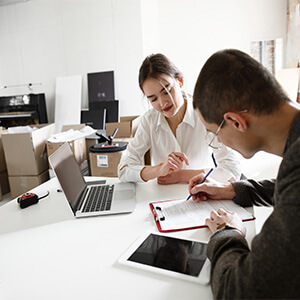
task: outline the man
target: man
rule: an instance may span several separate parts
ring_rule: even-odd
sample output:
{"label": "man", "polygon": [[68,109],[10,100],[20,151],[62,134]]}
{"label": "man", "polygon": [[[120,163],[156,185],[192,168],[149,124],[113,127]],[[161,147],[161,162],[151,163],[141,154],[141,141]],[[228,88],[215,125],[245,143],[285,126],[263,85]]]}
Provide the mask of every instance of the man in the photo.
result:
{"label": "man", "polygon": [[207,254],[211,262],[211,286],[215,298],[256,299],[268,298],[293,299],[300,298],[300,112],[299,107],[292,103],[273,76],[258,62],[243,52],[236,50],[224,50],[216,53],[210,57],[201,70],[195,86],[193,105],[207,129],[213,136],[209,142],[211,146],[220,142],[238,151],[246,158],[251,158],[257,151],[265,151],[283,157],[276,181],[268,180],[261,181],[247,180],[221,184],[208,180],[201,185],[197,185],[204,175],[197,176],[190,180],[189,188],[194,200],[219,199],[231,199],[242,206],[257,205],[274,205],[274,211],[266,221],[261,231],[253,240],[250,249],[245,239],[245,227],[236,214],[222,210],[212,211],[210,218],[205,221],[213,234],[209,242]]}

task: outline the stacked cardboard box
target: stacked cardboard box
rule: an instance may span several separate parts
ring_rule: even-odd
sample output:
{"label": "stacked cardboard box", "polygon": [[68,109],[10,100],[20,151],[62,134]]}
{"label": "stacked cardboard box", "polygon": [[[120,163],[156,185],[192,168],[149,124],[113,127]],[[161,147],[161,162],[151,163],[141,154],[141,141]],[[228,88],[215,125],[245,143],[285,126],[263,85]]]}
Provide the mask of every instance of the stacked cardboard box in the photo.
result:
{"label": "stacked cardboard box", "polygon": [[4,151],[8,174],[9,182],[11,193],[11,197],[14,198],[25,192],[46,181],[49,179],[48,170],[48,159],[46,149],[46,142],[49,137],[55,133],[55,124],[42,124],[39,125],[32,126],[38,128],[30,133],[8,133],[2,134],[2,139]]}
{"label": "stacked cardboard box", "polygon": [[[89,152],[90,164],[91,176],[118,177],[118,172],[117,168],[120,161],[122,155],[122,151],[120,152],[98,153],[93,153]],[[114,141],[116,143],[119,141],[124,141],[129,143],[134,136],[141,118],[138,116],[130,116],[128,117],[120,117],[120,122],[116,123],[106,123],[106,136],[112,135],[115,129],[118,128],[118,132],[115,136]],[[145,160],[146,164],[151,164],[151,160],[149,155],[150,153],[149,151],[145,156]]]}
{"label": "stacked cardboard box", "polygon": [[[118,152],[98,153],[94,153],[90,152],[89,154],[90,160],[90,168],[91,174],[92,176],[109,177],[118,177],[118,172],[117,168],[121,158],[123,150]],[[129,143],[132,138],[117,138],[114,143],[118,143],[118,141],[125,142]]]}
{"label": "stacked cardboard box", "polygon": [[[80,165],[81,171],[86,176],[90,174],[88,165],[87,156],[87,152],[86,139],[83,137],[76,139],[69,140],[68,143],[70,146],[79,165]],[[47,141],[47,153],[48,157],[52,154],[61,146],[66,142],[59,142]],[[75,131],[83,129],[86,125],[84,124],[76,124],[74,125],[64,125],[62,128],[62,132],[65,132],[71,130],[71,129]],[[50,164],[49,165],[49,175],[52,179],[55,175]]]}
{"label": "stacked cardboard box", "polygon": [[[118,123],[107,123],[106,126],[106,134],[107,136],[112,135],[115,129],[118,128],[118,131],[115,137],[119,140],[121,140],[118,138],[133,138],[135,134],[139,124],[141,117],[139,116],[128,116],[126,117],[120,117],[120,122]],[[145,164],[146,165],[151,165],[151,149],[149,149],[145,154],[144,158]],[[128,142],[130,141],[129,139]]]}
{"label": "stacked cardboard box", "polygon": [[118,131],[115,137],[118,138],[125,138],[134,137],[136,131],[139,123],[140,121],[140,117],[138,116],[130,116],[126,117],[120,117],[120,122],[110,123],[106,123],[106,135],[108,136],[112,135],[115,129],[118,128]]}
{"label": "stacked cardboard box", "polygon": [[[84,137],[76,139],[75,139],[68,142],[70,146],[79,165],[80,165],[86,161],[87,159],[86,145],[86,141]],[[47,151],[48,157],[53,153],[61,146],[66,142],[51,142],[47,141]],[[85,124],[80,124],[76,125],[64,125],[62,128],[62,132],[65,132],[71,129],[75,130],[79,130],[85,127]]]}
{"label": "stacked cardboard box", "polygon": [[7,170],[3,147],[1,135],[5,132],[0,126],[0,200],[2,200],[2,195],[3,195],[7,194],[10,190],[9,187]]}

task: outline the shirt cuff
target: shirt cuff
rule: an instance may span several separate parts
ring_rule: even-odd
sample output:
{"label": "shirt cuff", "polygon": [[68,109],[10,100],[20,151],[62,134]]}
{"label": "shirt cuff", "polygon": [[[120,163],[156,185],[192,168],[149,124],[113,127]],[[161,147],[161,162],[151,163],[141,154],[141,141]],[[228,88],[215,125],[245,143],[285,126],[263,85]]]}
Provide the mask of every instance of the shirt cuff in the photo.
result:
{"label": "shirt cuff", "polygon": [[128,170],[127,179],[127,181],[134,182],[145,182],[141,177],[141,170],[146,166],[130,166],[130,170]]}
{"label": "shirt cuff", "polygon": [[[234,177],[232,173],[228,171],[218,167],[216,168],[214,168],[214,169],[209,177],[219,182],[226,182],[233,177]],[[205,175],[206,174],[207,174],[210,169],[208,168],[204,168]]]}

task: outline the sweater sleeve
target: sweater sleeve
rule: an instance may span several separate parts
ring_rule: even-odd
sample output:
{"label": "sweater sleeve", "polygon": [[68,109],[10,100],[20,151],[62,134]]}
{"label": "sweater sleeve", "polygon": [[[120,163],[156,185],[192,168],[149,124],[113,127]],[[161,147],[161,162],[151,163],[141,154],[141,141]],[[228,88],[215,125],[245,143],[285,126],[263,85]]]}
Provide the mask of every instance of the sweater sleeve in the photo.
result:
{"label": "sweater sleeve", "polygon": [[[253,238],[250,251],[244,237],[234,230],[225,230],[213,236],[208,244],[207,255],[211,262],[211,285],[214,298],[219,299],[298,299],[300,294],[300,258],[300,240],[299,236],[300,228],[299,220],[300,210],[299,194],[300,190],[300,138],[298,143],[294,145],[285,155],[279,171],[276,183],[272,180],[266,180],[258,182],[252,180],[233,183],[239,203],[264,203],[264,197],[267,203],[274,203],[274,210],[264,224],[260,233]],[[274,194],[272,199],[272,190]]]}
{"label": "sweater sleeve", "polygon": [[236,197],[232,200],[236,203],[242,206],[249,206],[253,205],[260,206],[273,206],[274,204],[273,200],[274,188],[276,180],[275,179],[271,180],[264,180],[260,181],[250,180],[245,180],[237,181],[232,183],[236,194]]}

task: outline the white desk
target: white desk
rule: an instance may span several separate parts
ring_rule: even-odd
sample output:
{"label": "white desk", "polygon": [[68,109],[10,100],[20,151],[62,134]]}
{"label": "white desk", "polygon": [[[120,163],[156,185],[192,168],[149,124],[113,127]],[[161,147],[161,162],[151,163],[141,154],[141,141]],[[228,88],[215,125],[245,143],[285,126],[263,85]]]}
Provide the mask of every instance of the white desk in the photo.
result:
{"label": "white desk", "polygon": [[[138,237],[146,231],[157,231],[148,203],[157,200],[183,198],[187,196],[187,185],[181,184],[165,186],[158,185],[155,181],[137,184],[136,189],[137,206],[135,211],[130,214],[103,216],[79,219],[74,219],[63,193],[57,193],[58,184],[57,179],[53,179],[32,190],[40,196],[46,191],[50,190],[50,196],[42,200],[37,204],[22,210],[18,206],[14,200],[0,208],[0,300],[7,300],[42,300],[78,299],[82,300],[101,299],[149,299],[153,300],[166,299],[212,299],[211,291],[209,286],[203,286],[122,266],[117,263],[118,258]],[[203,241],[208,241],[210,234],[207,228],[185,231],[169,234],[173,236],[188,237]],[[252,239],[255,233],[255,221],[245,222],[247,229],[247,240]],[[118,179],[108,179],[110,183]],[[95,177],[86,180],[96,179]]]}

